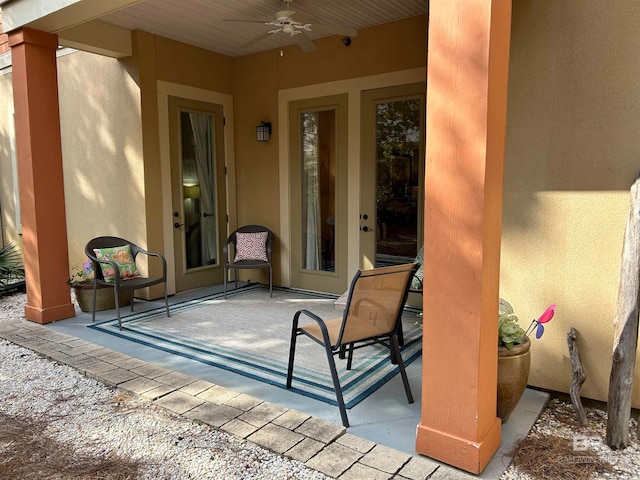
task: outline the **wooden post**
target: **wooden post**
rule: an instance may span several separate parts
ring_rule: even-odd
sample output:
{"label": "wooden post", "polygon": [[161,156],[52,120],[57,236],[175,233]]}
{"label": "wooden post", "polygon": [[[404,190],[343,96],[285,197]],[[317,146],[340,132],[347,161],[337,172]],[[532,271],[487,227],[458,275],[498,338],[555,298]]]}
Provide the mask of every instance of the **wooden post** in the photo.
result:
{"label": "wooden post", "polygon": [[573,326],[567,334],[567,340],[570,357],[572,365],[573,374],[573,378],[570,389],[570,397],[580,424],[585,426],[587,423],[587,419],[585,411],[580,398],[580,389],[586,379],[586,375],[580,357],[577,344],[577,331]]}
{"label": "wooden post", "polygon": [[607,445],[614,449],[626,448],[629,440],[629,425],[634,371],[638,338],[640,281],[640,174],[630,189],[630,207],[625,232],[618,289],[618,295],[614,323],[614,342],[612,366],[610,377],[607,411],[608,415],[606,438]]}
{"label": "wooden post", "polygon": [[416,452],[476,474],[482,471],[500,446],[501,424],[496,415],[497,391],[497,342],[501,223],[511,18],[511,1],[430,0],[429,7],[426,167],[425,188],[425,245],[423,365],[422,374],[422,415],[416,436]]}
{"label": "wooden post", "polygon": [[64,196],[63,168],[58,101],[56,52],[58,44],[58,36],[27,28],[9,33],[13,73],[13,91],[15,110],[16,142],[20,198],[27,301],[25,317],[29,320],[43,324],[75,316],[68,283],[69,271],[67,232]]}

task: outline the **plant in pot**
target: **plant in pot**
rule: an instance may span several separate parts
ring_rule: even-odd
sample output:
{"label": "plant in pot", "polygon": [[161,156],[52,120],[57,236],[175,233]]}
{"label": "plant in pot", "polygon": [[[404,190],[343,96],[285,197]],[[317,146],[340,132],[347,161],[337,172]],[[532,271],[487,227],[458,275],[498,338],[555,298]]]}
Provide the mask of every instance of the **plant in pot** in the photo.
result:
{"label": "plant in pot", "polygon": [[[74,292],[76,300],[81,311],[86,312],[91,312],[93,307],[93,293],[94,289],[93,280],[93,269],[92,262],[89,260],[81,266],[77,265],[72,267],[71,274],[67,282],[72,288]],[[97,285],[96,294],[96,311],[106,310],[115,308],[114,294],[114,290],[111,286],[103,285]],[[119,292],[119,306],[129,305],[131,301],[131,291]]]}
{"label": "plant in pot", "polygon": [[540,318],[533,320],[526,331],[518,324],[518,318],[509,302],[501,298],[499,303],[498,322],[498,375],[497,398],[497,415],[504,423],[515,408],[523,394],[527,384],[530,368],[530,350],[531,342],[528,335],[536,328],[536,338],[540,338],[545,329],[543,324],[551,320],[555,311],[555,305],[550,305]]}

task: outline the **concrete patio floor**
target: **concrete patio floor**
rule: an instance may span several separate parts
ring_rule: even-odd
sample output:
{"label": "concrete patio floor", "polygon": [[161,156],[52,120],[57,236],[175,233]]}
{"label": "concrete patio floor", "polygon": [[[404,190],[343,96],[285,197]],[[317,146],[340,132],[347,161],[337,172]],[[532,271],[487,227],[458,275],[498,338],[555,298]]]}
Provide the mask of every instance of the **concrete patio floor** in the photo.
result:
{"label": "concrete patio floor", "polygon": [[[416,402],[408,405],[399,374],[348,412],[351,426],[344,432],[337,407],[255,380],[176,355],[171,354],[89,328],[92,315],[78,311],[76,317],[41,326],[24,320],[25,327],[35,326],[66,335],[51,339],[61,346],[55,356],[50,354],[51,344],[41,353],[78,368],[74,342],[69,343],[67,335],[79,340],[84,347],[82,355],[91,355],[91,363],[106,355],[107,349],[148,365],[146,369],[137,366],[121,377],[85,370],[92,377],[148,397],[156,403],[191,418],[197,411],[206,412],[199,402],[207,396],[194,391],[195,385],[212,385],[224,387],[227,397],[237,395],[235,402],[224,401],[225,406],[239,407],[238,398],[263,400],[263,406],[272,405],[267,411],[287,414],[261,422],[244,422],[240,420],[256,406],[255,401],[247,403],[250,408],[234,417],[233,412],[227,411],[230,416],[223,424],[217,419],[208,423],[259,444],[302,461],[311,467],[338,478],[352,478],[347,473],[372,467],[388,473],[398,473],[394,478],[434,478],[498,478],[511,463],[509,453],[516,441],[526,436],[548,401],[548,394],[528,388],[518,406],[502,429],[502,444],[482,474],[475,476],[419,455],[415,451],[415,434],[421,413],[421,359],[406,367],[409,380]],[[289,429],[292,435],[302,434],[305,440],[316,440],[318,451],[306,450],[304,454],[296,450],[283,452],[273,446],[270,439],[275,427],[281,436],[280,428]],[[157,397],[152,387],[145,391],[143,385],[154,385],[144,373],[158,367],[163,372],[174,372],[180,379],[190,378],[192,384],[164,386]],[[361,454],[349,457],[352,464],[331,465],[322,459],[322,452],[338,454],[336,448],[347,448]],[[170,297],[170,304],[220,292],[222,287],[213,287]],[[149,302],[136,300],[136,312],[161,307],[164,302]],[[114,310],[96,313],[96,322],[116,317]],[[314,435],[314,428],[305,433],[304,426],[314,422],[325,426]],[[283,421],[287,417],[296,418],[305,424]],[[387,459],[382,467],[376,459],[382,454]],[[131,313],[128,306],[121,309],[123,317]],[[27,342],[27,347],[37,351],[37,343]],[[125,365],[134,363],[113,355]],[[86,345],[104,347],[93,350]],[[0,335],[14,341],[3,331]]]}

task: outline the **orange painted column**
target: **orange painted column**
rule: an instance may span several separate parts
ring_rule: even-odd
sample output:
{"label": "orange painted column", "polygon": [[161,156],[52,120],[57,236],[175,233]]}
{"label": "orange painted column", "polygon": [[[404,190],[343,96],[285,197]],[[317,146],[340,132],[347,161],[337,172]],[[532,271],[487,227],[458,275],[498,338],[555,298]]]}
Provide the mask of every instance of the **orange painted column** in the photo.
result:
{"label": "orange painted column", "polygon": [[473,473],[480,473],[498,448],[501,440],[501,424],[496,415],[497,377],[497,322],[502,203],[502,192],[511,11],[511,0],[431,0],[428,33],[425,246],[422,418],[417,430],[416,447],[417,452]]}
{"label": "orange painted column", "polygon": [[69,276],[66,219],[65,211],[56,60],[57,36],[25,28],[9,34],[13,68],[13,86],[17,156],[27,294],[26,318],[41,324],[75,316],[75,311],[70,296],[70,289],[66,282]]}

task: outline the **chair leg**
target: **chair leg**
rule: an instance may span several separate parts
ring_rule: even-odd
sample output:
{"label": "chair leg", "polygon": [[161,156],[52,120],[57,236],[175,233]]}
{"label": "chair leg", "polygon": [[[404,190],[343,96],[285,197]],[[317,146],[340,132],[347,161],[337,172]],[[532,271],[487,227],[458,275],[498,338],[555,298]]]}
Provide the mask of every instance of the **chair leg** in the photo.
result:
{"label": "chair leg", "polygon": [[226,300],[227,296],[227,280],[228,272],[228,268],[225,264],[223,271],[223,275],[224,293],[224,297]]}
{"label": "chair leg", "polygon": [[168,317],[170,317],[169,305],[168,304],[167,285],[166,280],[164,283],[164,293],[165,305],[167,316]]}
{"label": "chair leg", "polygon": [[272,286],[273,285],[272,278],[272,268],[273,267],[269,266],[269,279],[270,295],[271,299],[273,297],[273,293]]}
{"label": "chair leg", "polygon": [[291,334],[290,345],[289,357],[286,382],[286,387],[287,389],[291,388],[293,371],[294,363],[295,351],[298,333],[297,330],[299,315],[297,312],[293,321]]}
{"label": "chair leg", "polygon": [[[118,298],[118,291],[116,287],[114,285],[114,290],[115,306],[119,330],[122,330],[122,328],[120,310]],[[132,303],[133,301],[133,293],[132,295]]]}
{"label": "chair leg", "polygon": [[390,338],[390,346],[392,350],[392,357],[396,357],[398,367],[400,370],[401,377],[403,382],[408,402],[410,404],[414,403],[414,401],[408,380],[405,368],[404,363],[401,356],[400,351],[398,344],[398,338],[393,334]]}
{"label": "chair leg", "polygon": [[333,353],[331,349],[331,346],[325,343],[325,348],[331,373],[333,383],[339,409],[343,425],[344,427],[349,427],[349,423],[344,402],[342,391],[338,376]]}
{"label": "chair leg", "polygon": [[350,345],[349,343],[348,351],[347,370],[351,370],[352,366],[353,355],[354,349],[354,345],[352,342]]}
{"label": "chair leg", "polygon": [[95,282],[94,281],[93,298],[92,318],[92,322],[95,322],[96,302],[97,300],[97,283]]}
{"label": "chair leg", "polygon": [[405,345],[404,338],[402,321],[401,319],[400,322],[397,335],[398,341],[398,345],[401,347]]}

